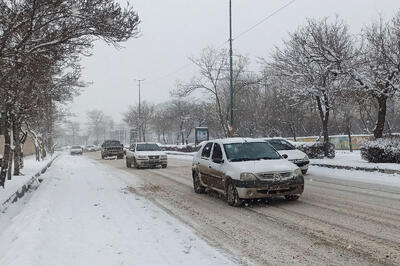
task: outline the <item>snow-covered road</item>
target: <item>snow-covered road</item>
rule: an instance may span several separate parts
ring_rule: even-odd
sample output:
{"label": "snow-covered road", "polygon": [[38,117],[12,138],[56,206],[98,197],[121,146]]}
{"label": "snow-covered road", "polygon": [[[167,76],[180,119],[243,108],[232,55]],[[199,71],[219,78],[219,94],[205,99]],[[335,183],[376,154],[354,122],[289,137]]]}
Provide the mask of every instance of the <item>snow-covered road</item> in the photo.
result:
{"label": "snow-covered road", "polygon": [[134,193],[136,188],[143,187],[141,181],[133,175],[129,175],[129,188],[124,180],[127,176],[123,171],[103,165],[86,157],[63,155],[54,164],[45,175],[45,180],[38,189],[30,197],[25,206],[17,205],[21,209],[15,217],[9,217],[14,211],[0,214],[0,266],[23,266],[34,265],[40,266],[111,265],[229,265],[233,263],[218,251],[197,236],[185,225],[175,218],[169,215],[146,199]]}
{"label": "snow-covered road", "polygon": [[[87,155],[99,162],[125,172],[123,179],[128,185],[131,181],[131,176],[139,176],[147,184],[134,192],[143,195],[184,222],[209,242],[222,248],[241,264],[262,265],[400,265],[400,207],[400,188],[395,186],[381,185],[365,181],[361,178],[346,180],[342,170],[339,178],[334,178],[336,170],[331,169],[331,177],[316,169],[312,170],[306,177],[305,192],[297,202],[288,202],[282,199],[272,200],[268,203],[254,202],[243,208],[235,208],[228,206],[224,199],[213,193],[198,195],[193,192],[191,173],[191,161],[170,157],[168,169],[127,169],[124,160],[101,160],[98,153]],[[348,176],[363,175],[358,171],[347,171]]]}

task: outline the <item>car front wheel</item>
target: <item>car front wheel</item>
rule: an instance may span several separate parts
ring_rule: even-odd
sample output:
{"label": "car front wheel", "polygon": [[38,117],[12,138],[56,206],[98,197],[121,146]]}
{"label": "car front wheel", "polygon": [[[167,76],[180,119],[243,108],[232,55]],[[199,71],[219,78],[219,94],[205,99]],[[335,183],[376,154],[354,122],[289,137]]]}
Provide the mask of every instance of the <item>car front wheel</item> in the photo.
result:
{"label": "car front wheel", "polygon": [[226,198],[229,205],[235,207],[239,207],[243,204],[243,200],[239,198],[239,196],[236,187],[231,183],[229,183],[227,188],[226,191]]}
{"label": "car front wheel", "polygon": [[203,194],[205,191],[205,187],[201,185],[200,179],[198,173],[195,173],[194,171],[193,176],[193,185],[195,193],[199,194]]}

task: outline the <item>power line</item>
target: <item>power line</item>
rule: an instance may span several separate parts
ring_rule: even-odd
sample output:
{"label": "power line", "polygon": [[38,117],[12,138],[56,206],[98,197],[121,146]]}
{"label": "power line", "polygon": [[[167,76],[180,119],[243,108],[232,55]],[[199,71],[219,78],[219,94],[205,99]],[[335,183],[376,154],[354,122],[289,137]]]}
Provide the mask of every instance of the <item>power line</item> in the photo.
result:
{"label": "power line", "polygon": [[[242,32],[232,39],[235,40],[241,37],[260,25],[265,22],[272,17],[291,5],[298,0],[292,0],[278,9],[276,10],[260,21],[246,30]],[[149,81],[152,82],[164,79],[174,75],[184,70],[193,64],[192,62],[188,62],[188,63],[180,67],[174,71],[162,76],[160,76],[156,78],[148,78]],[[221,43],[220,45],[216,46],[216,50],[217,49],[221,48],[229,42],[229,39]]]}
{"label": "power line", "polygon": [[239,34],[234,38],[233,39],[235,40],[241,37],[252,30],[260,25],[275,15],[291,5],[298,0],[293,0],[291,1],[273,12],[274,13],[269,14],[268,16],[264,18],[260,21],[246,30]]}

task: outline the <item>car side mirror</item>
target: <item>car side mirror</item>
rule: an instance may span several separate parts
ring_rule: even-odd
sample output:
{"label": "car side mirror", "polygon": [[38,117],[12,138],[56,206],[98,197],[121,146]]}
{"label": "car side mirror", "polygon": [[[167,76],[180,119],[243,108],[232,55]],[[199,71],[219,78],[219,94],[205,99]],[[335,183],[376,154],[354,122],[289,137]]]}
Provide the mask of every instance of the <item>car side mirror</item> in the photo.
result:
{"label": "car side mirror", "polygon": [[220,164],[224,163],[224,160],[221,158],[214,158],[213,161],[215,163]]}
{"label": "car side mirror", "polygon": [[283,154],[282,156],[285,160],[286,158],[287,160],[288,156],[287,154]]}

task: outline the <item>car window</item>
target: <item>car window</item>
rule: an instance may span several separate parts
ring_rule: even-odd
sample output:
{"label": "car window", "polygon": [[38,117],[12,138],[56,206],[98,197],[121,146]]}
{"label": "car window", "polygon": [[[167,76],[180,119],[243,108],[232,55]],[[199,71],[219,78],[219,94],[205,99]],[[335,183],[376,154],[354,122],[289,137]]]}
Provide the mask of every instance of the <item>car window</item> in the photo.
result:
{"label": "car window", "polygon": [[147,143],[145,144],[137,144],[136,151],[159,151],[161,150],[160,147],[156,144]]}
{"label": "car window", "polygon": [[214,146],[212,156],[213,161],[215,159],[222,159],[223,157],[221,146],[219,144],[215,143]]}
{"label": "car window", "polygon": [[120,146],[120,142],[118,141],[107,141],[105,142],[104,142],[102,146],[107,147]]}
{"label": "car window", "polygon": [[201,157],[209,158],[211,153],[212,144],[214,143],[211,142],[209,143],[207,143],[204,147],[201,154]]}
{"label": "car window", "polygon": [[270,145],[266,142],[245,142],[243,143],[238,143],[224,144],[225,152],[228,160],[233,162],[238,161],[245,161],[264,160],[277,159],[281,159],[281,157],[277,151]]}
{"label": "car window", "polygon": [[291,144],[288,141],[280,139],[271,139],[273,140],[268,140],[267,142],[272,145],[275,149],[279,151],[280,150],[295,150],[296,148]]}
{"label": "car window", "polygon": [[72,146],[71,149],[81,149],[81,147],[79,146]]}

